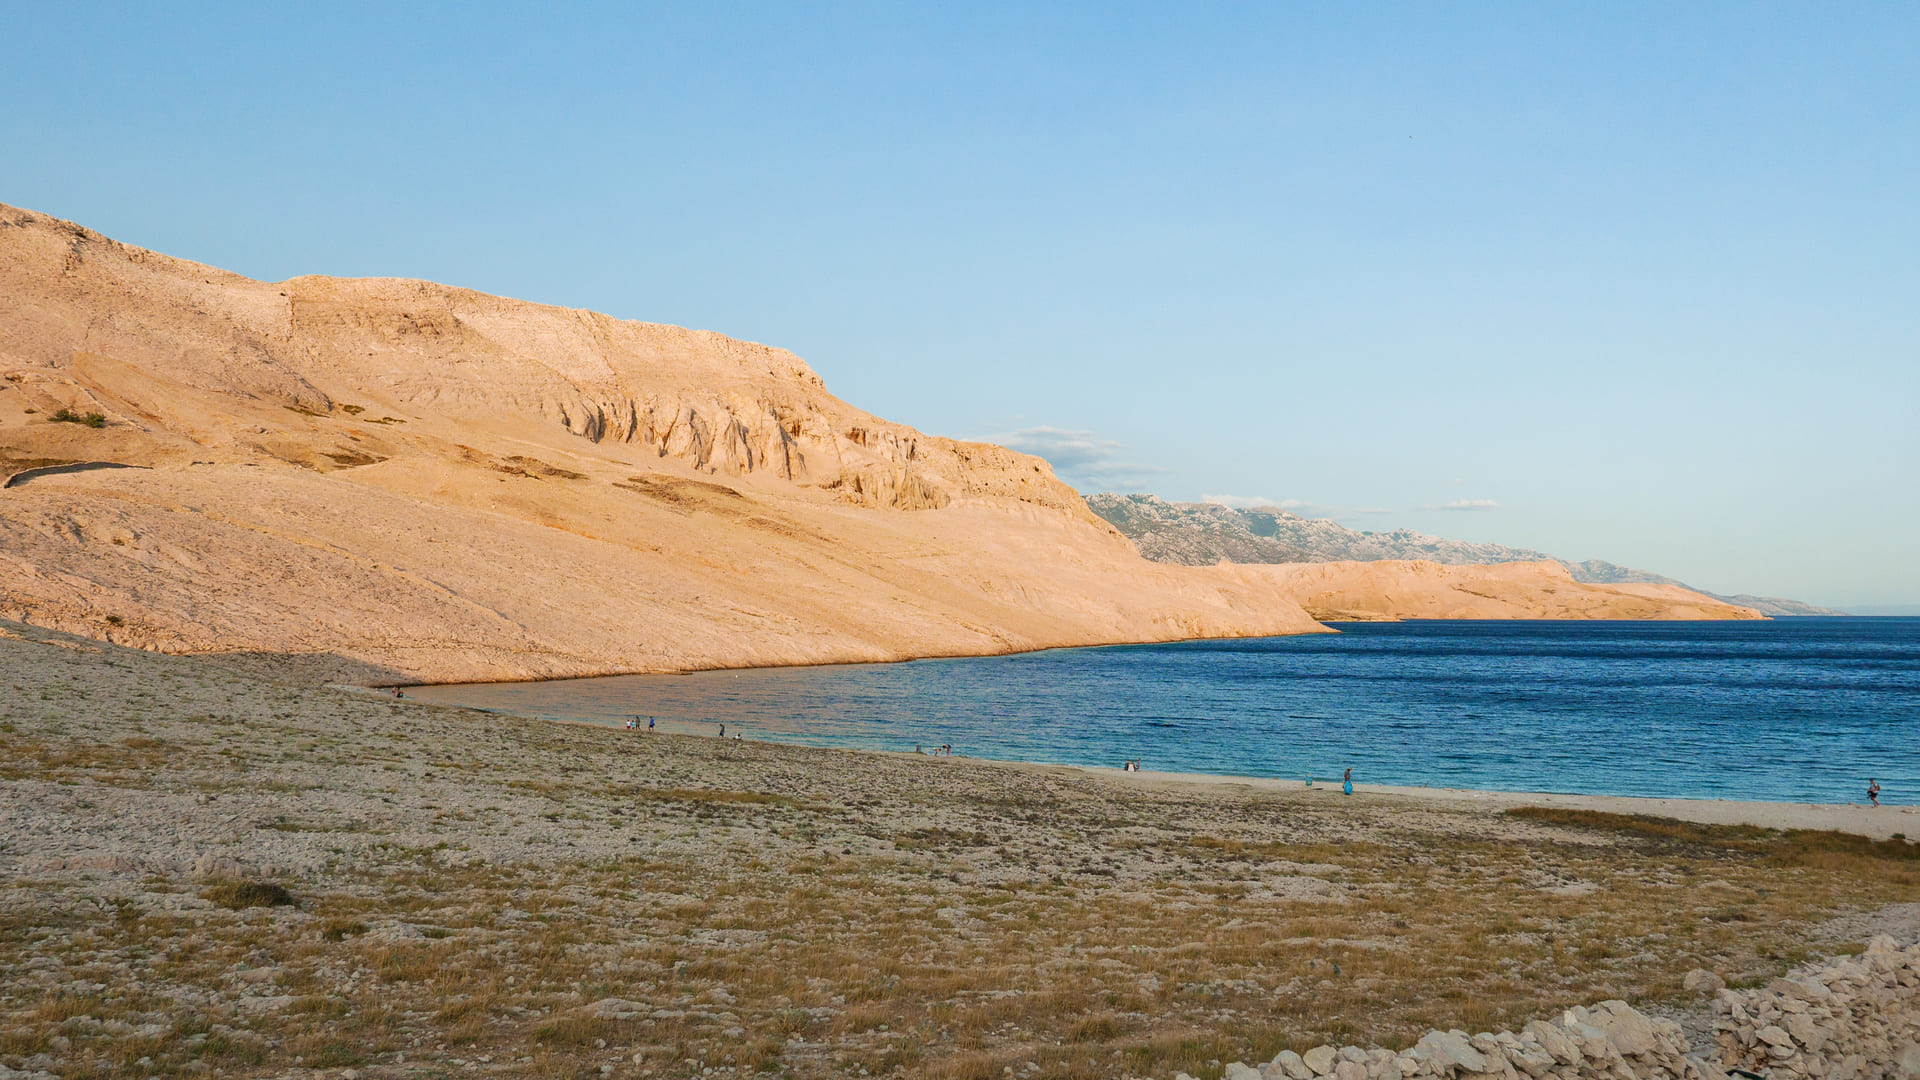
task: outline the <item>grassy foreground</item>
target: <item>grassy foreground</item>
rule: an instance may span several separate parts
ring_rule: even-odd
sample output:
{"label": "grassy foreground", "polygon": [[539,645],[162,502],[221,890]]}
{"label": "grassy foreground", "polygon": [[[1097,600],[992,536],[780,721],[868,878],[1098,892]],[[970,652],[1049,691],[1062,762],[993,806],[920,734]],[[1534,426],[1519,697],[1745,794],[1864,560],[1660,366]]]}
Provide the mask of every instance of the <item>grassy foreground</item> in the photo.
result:
{"label": "grassy foreground", "polygon": [[1577,1003],[1621,996],[1644,1006],[1691,1007],[1680,978],[1693,966],[1756,982],[1815,952],[1845,951],[1846,930],[1822,931],[1826,919],[1920,896],[1920,844],[1712,827],[1562,810],[1503,813],[1319,791],[1259,795],[1231,783],[1165,785],[1050,768],[798,748],[527,722],[301,685],[308,663],[154,656],[0,623],[0,1063],[73,1077],[240,1076],[323,1069],[384,1075],[1088,1077],[1218,1075],[1220,1064],[1333,1041],[1403,1046],[1429,1027],[1486,1030]]}

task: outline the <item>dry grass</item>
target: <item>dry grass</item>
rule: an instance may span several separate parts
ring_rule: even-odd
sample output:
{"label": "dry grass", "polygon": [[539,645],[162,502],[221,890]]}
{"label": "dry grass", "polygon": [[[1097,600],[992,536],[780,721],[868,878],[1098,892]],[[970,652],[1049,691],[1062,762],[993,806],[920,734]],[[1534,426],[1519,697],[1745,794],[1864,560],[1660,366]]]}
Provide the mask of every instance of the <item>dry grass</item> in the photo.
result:
{"label": "dry grass", "polygon": [[[1808,955],[1810,922],[1914,895],[1917,845],[1558,811],[1494,814],[1215,790],[1134,788],[1086,776],[538,724],[228,680],[213,662],[59,651],[21,642],[36,663],[6,673],[20,689],[0,704],[0,796],[135,843],[145,819],[158,846],[186,826],[248,864],[300,858],[299,905],[241,902],[242,881],[203,889],[158,859],[138,871],[15,871],[0,895],[0,1061],[14,1068],[56,1052],[69,1078],[281,1074],[291,1069],[359,1068],[380,1076],[481,1067],[512,1076],[810,1077],[1059,1078],[1220,1074],[1218,1063],[1335,1041],[1404,1046],[1429,1027],[1487,1029],[1602,997],[1682,1005],[1681,974],[1696,965],[1759,981]],[[594,1016],[585,1006],[608,997],[637,1003],[633,1017]]]}

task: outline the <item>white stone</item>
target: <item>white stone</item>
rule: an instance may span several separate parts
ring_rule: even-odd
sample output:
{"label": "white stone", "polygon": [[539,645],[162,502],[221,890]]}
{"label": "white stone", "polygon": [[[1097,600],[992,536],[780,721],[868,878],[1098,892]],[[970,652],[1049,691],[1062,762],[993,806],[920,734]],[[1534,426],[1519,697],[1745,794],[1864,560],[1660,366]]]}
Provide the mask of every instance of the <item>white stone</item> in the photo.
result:
{"label": "white stone", "polygon": [[1582,1062],[1583,1055],[1577,1043],[1556,1026],[1540,1020],[1534,1020],[1525,1026],[1523,1033],[1537,1043],[1557,1062],[1563,1065],[1573,1065]]}
{"label": "white stone", "polygon": [[1704,969],[1696,968],[1689,971],[1683,979],[1683,986],[1686,990],[1706,994],[1714,994],[1725,988],[1725,980],[1716,973]]}
{"label": "white stone", "polygon": [[1590,1010],[1590,1018],[1595,1026],[1606,1032],[1608,1040],[1619,1053],[1625,1056],[1642,1056],[1652,1053],[1658,1045],[1651,1025],[1646,1018],[1622,1001],[1606,1001]]}
{"label": "white stone", "polygon": [[1442,1067],[1455,1066],[1470,1072],[1487,1072],[1488,1064],[1484,1056],[1472,1046],[1468,1039],[1451,1032],[1430,1031],[1419,1040],[1418,1047],[1424,1049]]}
{"label": "white stone", "polygon": [[618,998],[603,998],[583,1007],[580,1011],[597,1019],[624,1020],[634,1019],[648,1008],[640,1003]]}
{"label": "white stone", "polygon": [[1790,1018],[1785,1027],[1796,1041],[1810,1053],[1818,1053],[1828,1040],[1828,1034],[1811,1018],[1803,1013]]}
{"label": "white stone", "polygon": [[1272,1060],[1272,1064],[1282,1069],[1290,1080],[1313,1080],[1315,1074],[1307,1067],[1299,1054],[1290,1050],[1281,1050]]}
{"label": "white stone", "polygon": [[1338,1052],[1332,1046],[1322,1045],[1309,1050],[1301,1055],[1304,1064],[1317,1076],[1326,1076],[1332,1073]]}

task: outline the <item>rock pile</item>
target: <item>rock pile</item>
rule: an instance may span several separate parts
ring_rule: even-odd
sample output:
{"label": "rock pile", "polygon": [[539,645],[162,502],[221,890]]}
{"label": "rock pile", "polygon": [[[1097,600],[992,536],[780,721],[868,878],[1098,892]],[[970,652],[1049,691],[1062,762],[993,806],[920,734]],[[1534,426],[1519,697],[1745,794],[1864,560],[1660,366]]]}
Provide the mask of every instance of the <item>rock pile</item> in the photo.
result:
{"label": "rock pile", "polygon": [[[1687,1040],[1679,1025],[1667,1019],[1645,1017],[1621,1001],[1607,1001],[1589,1008],[1575,1007],[1553,1020],[1534,1020],[1519,1033],[1504,1032],[1469,1035],[1464,1031],[1430,1031],[1415,1046],[1397,1053],[1383,1049],[1321,1046],[1302,1054],[1284,1050],[1270,1062],[1256,1068],[1238,1062],[1226,1066],[1222,1080],[1401,1080],[1405,1078],[1501,1078],[1536,1077],[1560,1080],[1656,1080],[1723,1080],[1723,1071],[1688,1055]],[[1174,1080],[1190,1080],[1183,1073]]]}
{"label": "rock pile", "polygon": [[[1885,935],[1874,937],[1862,955],[1804,967],[1759,989],[1729,990],[1711,972],[1690,972],[1685,986],[1717,995],[1713,1045],[1701,1051],[1692,1050],[1679,1023],[1643,1015],[1619,1000],[1568,1010],[1554,1021],[1533,1020],[1519,1033],[1428,1032],[1414,1047],[1401,1051],[1324,1046],[1302,1053],[1283,1051],[1258,1068],[1237,1061],[1226,1066],[1222,1080],[1401,1080],[1405,1078],[1603,1080],[1725,1080],[1741,1076],[1783,1080],[1808,1076],[1820,1080],[1920,1080],[1920,942],[1904,949]],[[1174,1080],[1193,1080],[1182,1072]]]}
{"label": "rock pile", "polygon": [[1726,1066],[1777,1078],[1810,1076],[1833,1080],[1896,1080],[1920,1076],[1920,942],[1903,950],[1891,937],[1875,936],[1862,955],[1802,968],[1759,989],[1719,990],[1714,1057]]}

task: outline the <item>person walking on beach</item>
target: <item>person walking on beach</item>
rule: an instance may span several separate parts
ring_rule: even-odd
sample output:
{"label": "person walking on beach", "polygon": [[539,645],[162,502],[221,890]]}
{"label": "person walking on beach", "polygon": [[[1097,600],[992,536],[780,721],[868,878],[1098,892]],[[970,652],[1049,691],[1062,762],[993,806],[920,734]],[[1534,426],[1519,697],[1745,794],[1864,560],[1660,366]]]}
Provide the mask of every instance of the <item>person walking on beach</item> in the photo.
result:
{"label": "person walking on beach", "polygon": [[1351,795],[1353,792],[1352,771],[1352,767],[1347,767],[1343,779],[1343,790],[1344,794]]}
{"label": "person walking on beach", "polygon": [[655,729],[655,718],[649,715],[648,720],[647,727],[650,732]]}
{"label": "person walking on beach", "polygon": [[1867,794],[1871,805],[1878,807],[1878,795],[1880,791],[1880,787],[1875,779],[1870,779]]}
{"label": "person walking on beach", "polygon": [[725,739],[726,729],[724,722],[719,724],[719,738]]}

